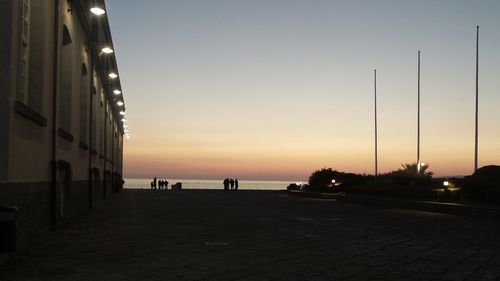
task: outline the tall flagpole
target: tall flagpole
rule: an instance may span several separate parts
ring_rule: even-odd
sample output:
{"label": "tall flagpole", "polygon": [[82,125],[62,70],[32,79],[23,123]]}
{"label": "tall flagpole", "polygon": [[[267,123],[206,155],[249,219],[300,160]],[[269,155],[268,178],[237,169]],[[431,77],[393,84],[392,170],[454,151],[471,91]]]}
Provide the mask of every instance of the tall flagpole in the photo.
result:
{"label": "tall flagpole", "polygon": [[479,44],[479,26],[477,26],[476,29],[476,81],[476,89],[475,110],[475,141],[474,162],[474,172],[477,171],[478,167],[478,60],[479,52],[478,54]]}
{"label": "tall flagpole", "polygon": [[421,165],[420,162],[420,49],[418,52],[418,70],[417,93],[418,97],[417,108],[417,171],[420,172]]}
{"label": "tall flagpole", "polygon": [[378,139],[377,128],[377,83],[376,68],[374,71],[374,111],[375,119],[374,117],[375,137],[375,182],[377,182],[378,176],[378,142],[377,137]]}

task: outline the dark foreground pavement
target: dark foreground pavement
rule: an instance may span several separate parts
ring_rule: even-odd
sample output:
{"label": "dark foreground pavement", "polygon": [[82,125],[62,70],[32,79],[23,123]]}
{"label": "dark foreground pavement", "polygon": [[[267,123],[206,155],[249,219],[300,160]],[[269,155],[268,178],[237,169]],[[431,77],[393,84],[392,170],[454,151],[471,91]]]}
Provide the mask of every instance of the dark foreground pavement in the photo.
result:
{"label": "dark foreground pavement", "polygon": [[308,199],[288,197],[285,192],[249,191],[230,192],[185,190],[180,192],[140,190],[127,190],[54,233],[49,233],[27,251],[0,266],[0,280],[200,280],[238,280],[242,281],[275,280],[500,280],[500,222],[414,211],[375,208],[338,202],[334,200]]}

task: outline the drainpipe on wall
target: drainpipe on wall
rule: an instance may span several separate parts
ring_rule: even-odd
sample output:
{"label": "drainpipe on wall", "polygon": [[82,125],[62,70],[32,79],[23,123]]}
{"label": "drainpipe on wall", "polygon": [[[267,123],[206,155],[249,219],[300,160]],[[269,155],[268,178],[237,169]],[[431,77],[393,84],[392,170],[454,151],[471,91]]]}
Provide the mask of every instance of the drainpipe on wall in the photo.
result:
{"label": "drainpipe on wall", "polygon": [[112,126],[111,129],[111,156],[112,176],[112,185],[115,190],[117,185],[116,172],[115,153],[115,127],[116,117],[113,113],[114,113],[112,110],[113,117],[113,121],[111,125]]}
{"label": "drainpipe on wall", "polygon": [[120,157],[120,176],[123,180],[123,134],[121,134],[121,139],[119,139],[121,145],[120,148],[121,146]]}
{"label": "drainpipe on wall", "polygon": [[54,0],[54,30],[53,53],[53,78],[52,109],[52,123],[51,156],[51,229],[55,231],[57,224],[57,167],[56,154],[57,136],[56,132],[57,120],[57,103],[58,81],[58,62],[59,46],[58,42],[59,32],[59,0]]}
{"label": "drainpipe on wall", "polygon": [[106,181],[109,176],[109,174],[107,177],[106,168],[106,124],[107,102],[107,89],[108,88],[104,87],[105,97],[102,106],[103,110],[103,114],[104,124],[102,132],[103,134],[103,149],[102,153],[103,157],[103,188],[104,198],[108,197],[107,196],[107,186]]}
{"label": "drainpipe on wall", "polygon": [[89,159],[88,174],[88,178],[89,210],[93,205],[93,195],[92,188],[93,190],[92,166],[93,148],[94,150],[92,139],[93,141],[93,115],[92,117],[93,112],[94,78],[94,56],[93,52],[92,43],[94,39],[94,30],[95,22],[91,14],[90,18],[91,22],[90,39],[88,42],[88,48],[90,63],[90,91],[89,114],[89,135],[88,133],[89,139]]}

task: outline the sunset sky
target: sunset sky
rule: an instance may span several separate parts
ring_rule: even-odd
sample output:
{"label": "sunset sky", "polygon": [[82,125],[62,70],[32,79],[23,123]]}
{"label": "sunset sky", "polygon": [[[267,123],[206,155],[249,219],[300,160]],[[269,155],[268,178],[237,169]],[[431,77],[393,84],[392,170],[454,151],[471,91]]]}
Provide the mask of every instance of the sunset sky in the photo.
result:
{"label": "sunset sky", "polygon": [[475,57],[476,24],[480,26],[480,94],[479,165],[500,164],[500,1],[435,1],[421,1],[247,0],[106,0],[107,7],[127,109],[126,114],[133,138],[125,142],[124,177],[150,177],[161,174],[171,178],[219,178],[303,180],[314,170],[324,167],[359,173],[374,173],[373,69],[377,68],[379,116],[379,173],[399,169],[402,163],[416,162],[417,90],[417,51],[421,49],[421,158],[437,176],[470,174],[473,169],[474,141]]}

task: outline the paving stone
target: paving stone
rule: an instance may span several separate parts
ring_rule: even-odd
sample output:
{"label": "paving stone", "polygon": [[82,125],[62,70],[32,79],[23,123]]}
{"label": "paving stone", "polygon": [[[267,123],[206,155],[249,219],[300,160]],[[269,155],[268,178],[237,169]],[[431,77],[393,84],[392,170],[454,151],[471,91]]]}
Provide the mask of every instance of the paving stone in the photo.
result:
{"label": "paving stone", "polygon": [[229,192],[185,190],[181,192],[151,192],[147,190],[126,190],[56,231],[44,235],[26,251],[0,265],[0,280],[38,281],[67,280],[149,280],[252,281],[301,280],[499,280],[500,274],[500,225],[497,221],[435,215],[428,213],[381,209],[325,200],[307,200],[284,196],[283,192],[265,191],[247,191]]}

